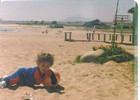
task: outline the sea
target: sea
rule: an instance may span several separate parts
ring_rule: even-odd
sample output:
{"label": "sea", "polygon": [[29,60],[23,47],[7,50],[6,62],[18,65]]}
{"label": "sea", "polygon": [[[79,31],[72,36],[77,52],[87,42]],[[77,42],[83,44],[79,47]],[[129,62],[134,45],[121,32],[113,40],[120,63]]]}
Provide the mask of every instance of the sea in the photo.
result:
{"label": "sea", "polygon": [[19,30],[7,29],[0,28],[0,32],[18,32]]}

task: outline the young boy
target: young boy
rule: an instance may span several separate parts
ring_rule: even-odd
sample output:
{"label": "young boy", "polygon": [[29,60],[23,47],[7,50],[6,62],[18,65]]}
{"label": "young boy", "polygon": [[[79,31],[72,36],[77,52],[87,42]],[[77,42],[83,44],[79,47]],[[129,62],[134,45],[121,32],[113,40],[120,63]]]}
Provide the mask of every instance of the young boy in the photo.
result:
{"label": "young boy", "polygon": [[43,77],[46,75],[51,78],[51,82],[54,86],[57,82],[57,80],[54,74],[49,68],[53,65],[54,61],[54,59],[52,55],[48,53],[41,52],[41,53],[37,55],[37,57],[36,62],[37,66],[33,68],[21,68],[19,69],[13,74],[12,75],[1,78],[0,87],[1,88],[9,86],[17,85],[26,86],[32,86],[41,84],[43,81]]}

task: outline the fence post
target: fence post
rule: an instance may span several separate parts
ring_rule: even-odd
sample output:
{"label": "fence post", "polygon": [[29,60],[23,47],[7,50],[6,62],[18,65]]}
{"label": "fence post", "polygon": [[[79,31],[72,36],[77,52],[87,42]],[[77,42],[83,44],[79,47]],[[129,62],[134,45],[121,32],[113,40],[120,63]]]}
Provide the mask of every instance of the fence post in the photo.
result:
{"label": "fence post", "polygon": [[94,40],[94,33],[92,33],[92,40]]}
{"label": "fence post", "polygon": [[87,35],[87,41],[89,39],[89,35],[88,37],[89,33],[85,34]]}
{"label": "fence post", "polygon": [[89,33],[89,42],[91,39],[91,33]]}
{"label": "fence post", "polygon": [[65,41],[71,41],[72,39],[71,40],[72,35],[72,32],[64,32],[65,36]]}
{"label": "fence post", "polygon": [[65,33],[65,41],[67,41],[67,32],[63,32]]}
{"label": "fence post", "polygon": [[100,40],[100,34],[98,34],[98,40]]}
{"label": "fence post", "polygon": [[123,43],[124,39],[124,35],[121,35],[121,43]]}
{"label": "fence post", "polygon": [[72,32],[69,32],[69,41],[71,41],[71,36]]}
{"label": "fence post", "polygon": [[104,42],[106,42],[106,34],[104,34]]}
{"label": "fence post", "polygon": [[90,41],[91,40],[91,36],[92,34],[91,33],[87,33],[87,40]]}
{"label": "fence post", "polygon": [[132,39],[132,35],[131,34],[129,40],[131,43]]}
{"label": "fence post", "polygon": [[109,40],[111,40],[111,34],[109,34]]}
{"label": "fence post", "polygon": [[116,35],[116,40],[118,40],[118,35]]}

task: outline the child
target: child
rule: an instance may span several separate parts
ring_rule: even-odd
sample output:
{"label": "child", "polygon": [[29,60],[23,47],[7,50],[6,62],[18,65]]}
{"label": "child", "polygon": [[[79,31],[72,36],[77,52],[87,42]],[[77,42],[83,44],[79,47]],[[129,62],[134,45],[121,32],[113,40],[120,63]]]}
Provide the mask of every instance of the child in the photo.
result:
{"label": "child", "polygon": [[54,61],[54,59],[52,55],[48,53],[41,52],[41,53],[37,55],[37,57],[36,62],[37,66],[33,68],[22,68],[18,69],[15,73],[10,76],[8,76],[1,78],[2,80],[0,83],[0,88],[6,87],[9,86],[17,85],[26,86],[32,86],[41,84],[43,80],[43,77],[46,75],[51,78],[51,82],[53,85],[57,84],[57,80],[54,74],[49,68],[53,65]]}

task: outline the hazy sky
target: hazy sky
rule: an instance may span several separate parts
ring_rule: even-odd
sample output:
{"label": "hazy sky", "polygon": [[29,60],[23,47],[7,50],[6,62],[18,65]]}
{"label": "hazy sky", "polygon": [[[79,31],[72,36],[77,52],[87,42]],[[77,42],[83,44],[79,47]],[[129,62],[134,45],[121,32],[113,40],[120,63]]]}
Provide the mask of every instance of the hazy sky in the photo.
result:
{"label": "hazy sky", "polygon": [[[0,5],[0,19],[7,20],[42,20],[49,21],[55,20],[59,21],[64,20],[69,17],[80,16],[91,19],[99,19],[102,21],[112,21],[114,18],[117,2],[117,0],[25,0],[2,0],[3,1]],[[120,0],[119,5],[119,9],[118,14],[123,15],[128,15],[128,9],[134,7],[134,1],[132,0]],[[131,15],[130,13],[129,15]]]}

